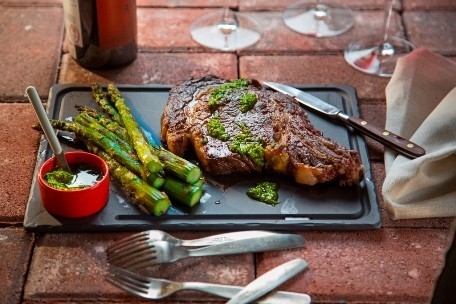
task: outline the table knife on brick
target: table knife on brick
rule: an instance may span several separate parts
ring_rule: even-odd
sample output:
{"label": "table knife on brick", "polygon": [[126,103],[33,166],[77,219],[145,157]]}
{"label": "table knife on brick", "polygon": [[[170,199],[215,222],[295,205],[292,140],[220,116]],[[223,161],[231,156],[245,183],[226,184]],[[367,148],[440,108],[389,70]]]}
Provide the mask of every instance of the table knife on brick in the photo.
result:
{"label": "table knife on brick", "polygon": [[252,302],[274,289],[304,270],[306,269],[308,265],[306,261],[300,258],[296,258],[296,259],[289,261],[270,270],[247,285],[229,300],[226,304],[244,304]]}
{"label": "table knife on brick", "polygon": [[263,82],[264,85],[280,92],[291,96],[301,104],[305,106],[320,112],[334,118],[340,119],[350,126],[377,141],[402,154],[411,158],[415,158],[425,154],[425,150],[416,144],[406,139],[387,130],[382,129],[371,124],[361,118],[348,115],[336,107],[327,103],[319,98],[307,93],[293,87],[278,83],[272,82]]}

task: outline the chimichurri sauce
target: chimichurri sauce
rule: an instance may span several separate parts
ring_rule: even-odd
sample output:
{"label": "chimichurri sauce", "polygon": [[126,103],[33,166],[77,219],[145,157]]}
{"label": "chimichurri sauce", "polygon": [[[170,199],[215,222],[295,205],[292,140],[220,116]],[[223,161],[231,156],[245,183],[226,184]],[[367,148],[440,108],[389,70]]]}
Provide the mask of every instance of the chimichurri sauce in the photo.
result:
{"label": "chimichurri sauce", "polygon": [[263,167],[264,163],[264,149],[261,140],[255,138],[251,132],[246,125],[240,125],[241,129],[240,133],[236,134],[233,140],[229,146],[229,149],[233,152],[249,157],[252,162],[259,167]]}
{"label": "chimichurri sauce", "polygon": [[247,91],[249,83],[250,82],[246,79],[241,78],[227,83],[225,83],[220,86],[212,91],[208,103],[208,105],[211,111],[215,111],[218,107],[223,99],[227,98],[232,94],[236,92],[241,92],[242,94],[239,101],[241,105],[241,112],[245,113],[251,109],[255,104],[257,102],[257,98],[256,94]]}
{"label": "chimichurri sauce", "polygon": [[278,192],[279,186],[277,183],[271,182],[261,182],[255,186],[249,189],[248,188],[247,195],[251,198],[271,205],[275,205],[279,203],[278,200]]}
{"label": "chimichurri sauce", "polygon": [[213,115],[209,121],[207,128],[209,135],[215,138],[217,138],[223,141],[227,141],[230,137],[227,133],[223,125],[220,120],[220,117],[216,115]]}
{"label": "chimichurri sauce", "polygon": [[70,165],[71,173],[59,167],[44,174],[44,179],[51,187],[62,190],[76,190],[81,189],[92,186],[103,178],[102,172],[95,167],[91,165],[84,163],[79,163]]}
{"label": "chimichurri sauce", "polygon": [[241,112],[244,113],[248,112],[254,106],[257,101],[257,95],[253,93],[249,92],[248,92],[242,96],[240,100],[241,108]]}
{"label": "chimichurri sauce", "polygon": [[208,105],[211,110],[215,110],[218,106],[221,100],[232,93],[239,90],[246,89],[248,86],[248,80],[246,79],[241,78],[227,83],[222,84],[221,86],[213,90],[210,96],[208,103]]}

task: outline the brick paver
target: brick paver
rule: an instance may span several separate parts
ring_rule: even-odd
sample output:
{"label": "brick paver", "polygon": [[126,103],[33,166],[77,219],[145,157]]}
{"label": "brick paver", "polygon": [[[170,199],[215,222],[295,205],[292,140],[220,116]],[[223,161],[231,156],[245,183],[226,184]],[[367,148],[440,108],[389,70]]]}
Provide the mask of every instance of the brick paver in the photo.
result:
{"label": "brick paver", "polygon": [[[105,251],[106,247],[114,241],[126,236],[128,234],[95,234],[50,234],[42,236],[37,240],[33,259],[31,264],[24,296],[26,301],[48,300],[53,301],[63,300],[76,294],[83,298],[99,298],[112,301],[124,297],[131,299],[136,299],[113,286],[104,279],[107,269]],[[254,278],[253,257],[252,253],[239,256],[228,256],[185,259],[171,264],[157,266],[148,268],[141,271],[143,275],[180,281],[195,281],[237,285],[245,285]],[[178,300],[203,301],[212,297],[200,293],[190,292],[178,293],[173,299]],[[194,238],[206,235],[202,233],[172,233],[181,238]]]}
{"label": "brick paver", "polygon": [[405,10],[424,10],[433,9],[437,10],[446,9],[456,9],[456,2],[452,0],[441,0],[437,1],[421,0],[403,0],[403,6]]}
{"label": "brick paver", "polygon": [[[257,0],[248,0],[239,2],[240,10],[283,10],[289,5],[293,3],[297,2],[297,0],[268,1]],[[384,2],[383,0],[340,0],[336,1],[326,1],[331,2],[346,6],[354,10],[357,9],[374,9],[383,8]],[[401,2],[395,0],[395,7],[400,6]]]}
{"label": "brick paver", "polygon": [[131,64],[125,67],[107,70],[100,70],[92,71],[79,66],[68,54],[64,55],[62,61],[62,73],[60,73],[59,83],[82,83],[89,84],[93,82],[104,83],[114,82],[128,84],[168,84],[173,85],[183,81],[190,77],[198,77],[212,73],[226,78],[233,79],[237,77],[237,59],[235,55],[231,54],[203,54],[199,53],[195,54],[158,54],[140,53],[135,61]]}
{"label": "brick paver", "polygon": [[[283,19],[282,12],[273,11],[271,12],[253,12],[249,14],[256,18],[262,26],[263,34],[262,38],[258,43],[251,47],[241,51],[241,54],[246,53],[287,54],[318,53],[341,53],[347,48],[349,44],[365,37],[376,36],[380,39],[383,22],[383,13],[380,11],[356,11],[354,14],[355,20],[355,24],[353,28],[347,32],[335,37],[317,39],[313,37],[302,35],[291,30],[284,24]],[[403,37],[404,32],[399,19],[399,15],[395,13],[393,16],[389,32],[394,36]]]}
{"label": "brick paver", "polygon": [[22,223],[24,215],[36,160],[36,156],[40,135],[30,127],[38,121],[31,104],[5,103],[0,103],[0,136],[1,140],[0,151],[0,185],[0,225],[3,223]]}
{"label": "brick paver", "polygon": [[31,253],[33,245],[33,235],[27,233],[22,229],[2,228],[4,229],[0,229],[0,276],[2,279],[2,284],[0,284],[0,302],[7,304],[20,303],[22,295],[22,290],[27,272],[29,257]]}
{"label": "brick paver", "polygon": [[[380,40],[384,13],[375,9],[373,11],[356,11],[354,28],[348,32],[336,37],[321,39],[317,39],[299,34],[286,27],[282,19],[282,11],[274,11],[248,12],[251,16],[257,19],[261,25],[263,37],[257,44],[241,51],[241,53],[268,53],[277,54],[316,53],[341,52],[352,42],[367,36],[377,35]],[[167,51],[178,52],[189,52],[213,51],[207,50],[191,39],[190,30],[192,22],[200,16],[216,11],[214,9],[170,8],[139,8],[138,13],[138,25],[139,29],[138,42],[140,49],[149,52],[163,52]],[[404,37],[404,30],[399,19],[399,15],[395,12],[390,28],[390,33],[395,36]],[[356,24],[361,24],[364,26],[356,26]],[[172,10],[173,14],[168,13]]]}
{"label": "brick paver", "polygon": [[219,8],[227,6],[228,7],[233,7],[233,8],[238,6],[238,0],[170,0],[172,1],[166,0],[136,0],[138,8],[142,6],[155,7],[217,7]]}
{"label": "brick paver", "polygon": [[7,99],[16,99],[20,98],[24,99],[25,88],[30,85],[34,85],[41,92],[47,91],[52,84],[56,82],[56,76],[60,59],[60,53],[63,30],[62,9],[59,7],[38,7],[34,8],[26,7],[2,7],[0,10],[0,65],[2,68],[2,77],[0,77],[0,98],[4,100]]}
{"label": "brick paver", "polygon": [[369,99],[384,99],[384,88],[390,79],[376,77],[361,73],[348,65],[345,61],[342,55],[305,55],[301,56],[244,56],[240,57],[240,77],[246,77],[258,79],[260,81],[275,81],[296,84],[347,84],[356,88],[358,98],[362,100]]}
{"label": "brick paver", "polygon": [[271,252],[257,255],[258,275],[279,264],[297,257],[303,257],[309,264],[309,270],[300,275],[283,286],[288,290],[296,292],[308,292],[316,302],[336,300],[354,302],[361,297],[364,303],[386,303],[390,302],[419,303],[424,303],[431,297],[435,278],[435,273],[440,270],[443,264],[442,254],[445,253],[450,234],[448,229],[383,229],[373,232],[308,232],[303,234],[308,242],[304,249],[289,250],[284,252]]}
{"label": "brick paver", "polygon": [[174,52],[202,51],[206,50],[192,39],[190,33],[190,29],[192,22],[202,15],[216,11],[215,9],[207,9],[177,8],[173,9],[169,8],[138,8],[138,42],[139,48],[149,52],[162,52],[171,50]]}
{"label": "brick paver", "polygon": [[456,55],[456,10],[451,11],[412,11],[404,13],[404,22],[407,29],[407,33],[410,41],[418,47],[426,48],[443,55]]}

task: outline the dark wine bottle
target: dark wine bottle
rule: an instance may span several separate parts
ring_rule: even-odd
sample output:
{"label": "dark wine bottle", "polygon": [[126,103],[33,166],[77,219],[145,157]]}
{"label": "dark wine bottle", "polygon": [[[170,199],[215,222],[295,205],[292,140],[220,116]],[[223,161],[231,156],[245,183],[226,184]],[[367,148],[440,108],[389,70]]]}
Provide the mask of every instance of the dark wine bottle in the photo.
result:
{"label": "dark wine bottle", "polygon": [[135,60],[137,53],[137,35],[136,0],[63,0],[63,4],[66,35],[66,42],[70,55],[82,66],[90,68],[94,68],[115,67],[125,65]]}

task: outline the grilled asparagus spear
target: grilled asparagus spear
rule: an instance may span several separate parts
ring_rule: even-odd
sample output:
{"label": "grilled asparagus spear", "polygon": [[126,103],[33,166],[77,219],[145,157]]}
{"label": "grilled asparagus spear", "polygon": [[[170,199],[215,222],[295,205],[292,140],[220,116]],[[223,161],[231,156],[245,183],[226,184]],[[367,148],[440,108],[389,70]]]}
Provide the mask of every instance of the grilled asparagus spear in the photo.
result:
{"label": "grilled asparagus spear", "polygon": [[92,87],[92,96],[96,103],[102,108],[104,112],[108,114],[111,119],[118,123],[118,124],[123,125],[123,123],[122,119],[120,115],[116,110],[109,102],[106,97],[101,87],[97,84],[93,84]]}
{"label": "grilled asparagus spear", "polygon": [[[199,167],[191,162],[188,161],[157,145],[152,138],[143,132],[142,132],[151,149],[157,154],[159,159],[164,164],[164,169],[167,173],[177,177],[190,184],[193,184],[200,180],[202,173]],[[114,133],[119,137],[127,141],[129,141],[126,129],[107,117],[90,108],[81,106],[75,106],[79,111],[86,113],[92,117],[97,118],[99,123],[107,129]]]}
{"label": "grilled asparagus spear", "polygon": [[157,155],[151,150],[149,145],[145,139],[143,134],[140,128],[130,110],[126,104],[124,99],[118,89],[113,84],[109,84],[107,89],[112,101],[115,105],[116,108],[122,119],[123,124],[124,124],[132,144],[137,153],[138,157],[148,170],[152,172],[158,172],[164,169],[164,165],[160,161]]}
{"label": "grilled asparagus spear", "polygon": [[162,188],[165,193],[174,200],[184,204],[191,207],[198,203],[203,193],[203,191],[200,185],[193,185],[185,183],[180,180],[174,178],[170,176],[167,176],[164,183]]}
{"label": "grilled asparagus spear", "polygon": [[85,141],[90,141],[97,144],[100,147],[110,156],[130,170],[134,172],[140,176],[153,186],[159,188],[163,185],[164,181],[163,177],[156,173],[148,172],[138,160],[133,157],[115,142],[101,133],[85,125],[75,122],[69,122],[57,120],[52,120],[51,122],[54,128],[67,131],[74,132],[77,136]]}
{"label": "grilled asparagus spear", "polygon": [[74,119],[75,122],[88,127],[97,131],[113,141],[133,157],[133,158],[137,158],[135,150],[131,147],[130,143],[119,136],[115,133],[110,131],[106,128],[98,123],[94,118],[90,116],[86,113],[79,113]]}
{"label": "grilled asparagus spear", "polygon": [[121,138],[126,141],[129,141],[128,136],[127,132],[126,134],[126,129],[110,118],[102,114],[96,110],[86,106],[79,105],[75,105],[75,108],[81,113],[85,113],[95,119],[101,125]]}
{"label": "grilled asparagus spear", "polygon": [[126,191],[133,195],[134,201],[140,209],[148,213],[158,216],[165,214],[171,205],[171,203],[167,195],[146,183],[142,179],[110,157],[107,153],[98,148],[93,143],[87,142],[86,144],[89,151],[98,155],[104,159],[108,165],[111,175],[120,181]]}

